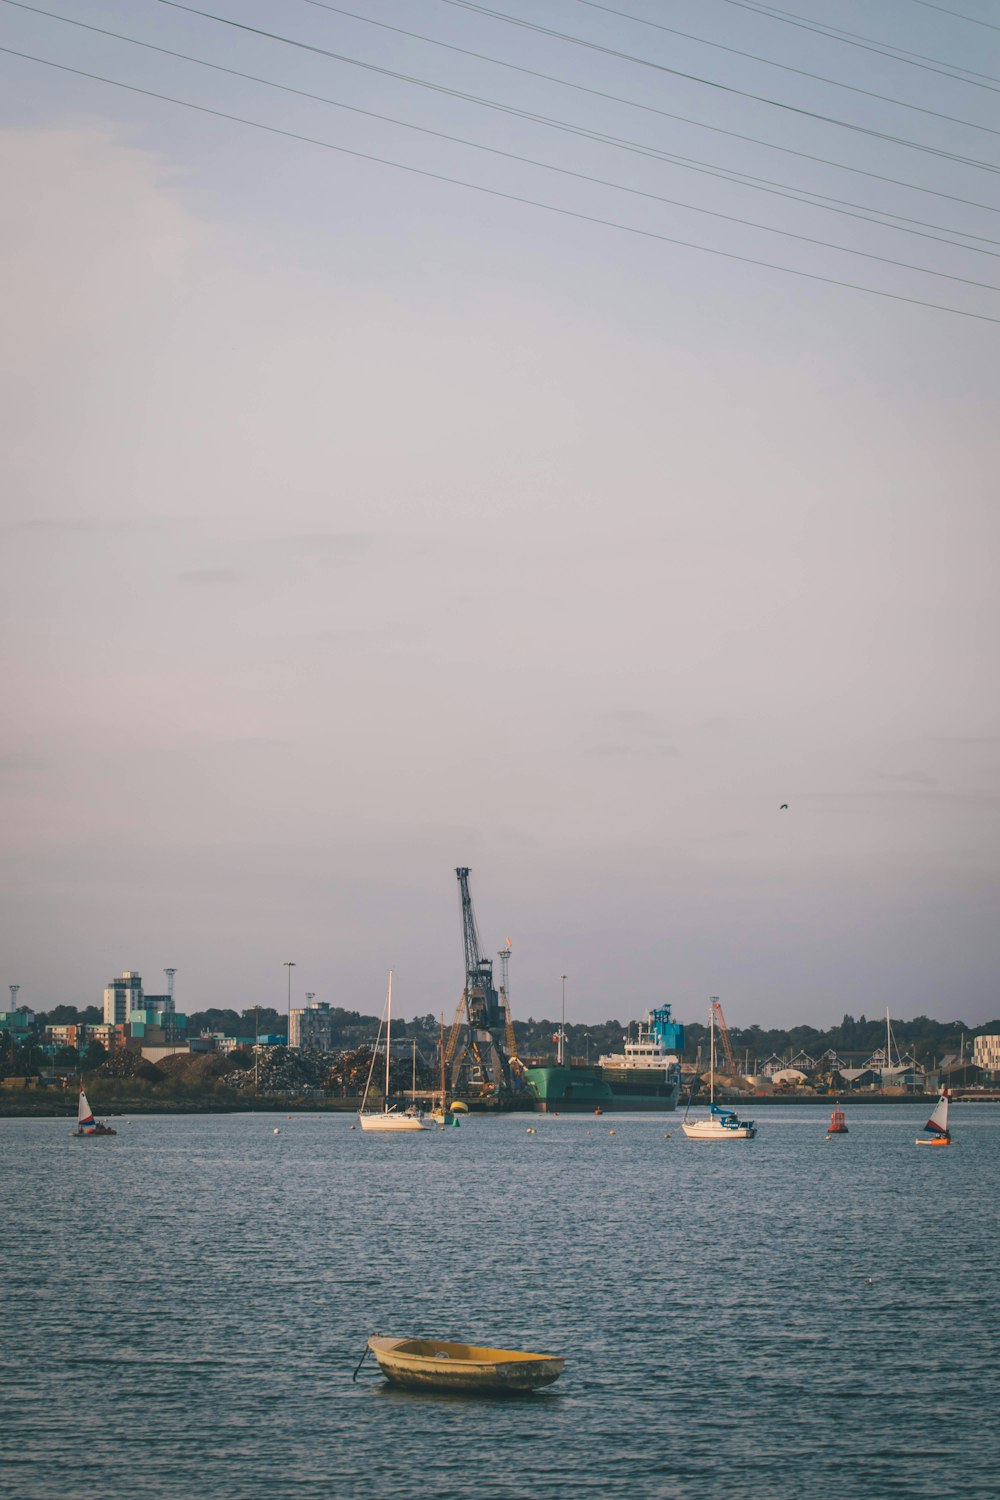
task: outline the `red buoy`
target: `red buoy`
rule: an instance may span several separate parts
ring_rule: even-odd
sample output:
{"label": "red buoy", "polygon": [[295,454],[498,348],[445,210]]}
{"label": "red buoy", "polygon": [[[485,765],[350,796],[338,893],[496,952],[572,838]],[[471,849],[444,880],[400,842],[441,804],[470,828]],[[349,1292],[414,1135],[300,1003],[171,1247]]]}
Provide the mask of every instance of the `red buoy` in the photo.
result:
{"label": "red buoy", "polygon": [[844,1111],[838,1106],[833,1111],[830,1123],[827,1134],[848,1133],[848,1128],[846,1125]]}

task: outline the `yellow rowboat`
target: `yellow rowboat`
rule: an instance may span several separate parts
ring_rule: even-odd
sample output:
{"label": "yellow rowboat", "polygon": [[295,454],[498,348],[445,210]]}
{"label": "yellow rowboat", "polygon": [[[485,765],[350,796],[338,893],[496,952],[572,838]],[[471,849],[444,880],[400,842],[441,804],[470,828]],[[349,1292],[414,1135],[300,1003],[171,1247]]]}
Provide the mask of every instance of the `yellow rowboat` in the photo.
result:
{"label": "yellow rowboat", "polygon": [[476,1392],[527,1392],[552,1383],[563,1373],[565,1359],[555,1356],[425,1339],[370,1337],[367,1344],[386,1378],[399,1385]]}

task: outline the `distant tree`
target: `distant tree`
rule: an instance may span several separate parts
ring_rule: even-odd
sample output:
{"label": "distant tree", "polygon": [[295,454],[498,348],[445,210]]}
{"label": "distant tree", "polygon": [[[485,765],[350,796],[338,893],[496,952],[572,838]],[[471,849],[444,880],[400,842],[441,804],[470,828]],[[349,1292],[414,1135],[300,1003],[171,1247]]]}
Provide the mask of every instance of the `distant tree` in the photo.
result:
{"label": "distant tree", "polygon": [[15,1047],[14,1059],[11,1071],[14,1076],[22,1076],[32,1077],[38,1075],[40,1063],[46,1058],[37,1041],[32,1035]]}
{"label": "distant tree", "polygon": [[[44,1015],[44,1023],[48,1025],[63,1025],[78,1024],[83,1020],[77,1006],[65,1004],[56,1006]],[[42,1015],[38,1019],[43,1020]]]}
{"label": "distant tree", "polygon": [[70,1068],[75,1071],[79,1065],[79,1057],[75,1048],[68,1046],[63,1046],[58,1049],[53,1058],[53,1064],[60,1068]]}
{"label": "distant tree", "polygon": [[92,1071],[100,1066],[108,1058],[108,1053],[105,1047],[99,1042],[95,1040],[89,1041],[80,1061],[80,1066],[83,1071]]}
{"label": "distant tree", "polygon": [[[239,1014],[233,1009],[210,1008],[206,1010],[190,1013],[188,1017],[188,1033],[195,1037],[202,1032],[220,1032],[226,1035],[236,1035],[243,1034],[243,1027]],[[254,1027],[251,1021],[251,1035]]]}

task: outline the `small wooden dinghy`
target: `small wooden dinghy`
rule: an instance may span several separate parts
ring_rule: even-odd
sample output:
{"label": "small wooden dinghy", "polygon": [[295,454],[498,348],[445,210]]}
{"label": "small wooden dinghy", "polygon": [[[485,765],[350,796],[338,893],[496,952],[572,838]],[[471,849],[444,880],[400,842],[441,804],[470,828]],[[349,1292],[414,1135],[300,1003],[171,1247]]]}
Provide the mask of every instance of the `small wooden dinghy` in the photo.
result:
{"label": "small wooden dinghy", "polygon": [[406,1386],[477,1392],[528,1392],[554,1382],[564,1370],[565,1360],[556,1356],[416,1338],[370,1337],[367,1344],[383,1373],[391,1382]]}

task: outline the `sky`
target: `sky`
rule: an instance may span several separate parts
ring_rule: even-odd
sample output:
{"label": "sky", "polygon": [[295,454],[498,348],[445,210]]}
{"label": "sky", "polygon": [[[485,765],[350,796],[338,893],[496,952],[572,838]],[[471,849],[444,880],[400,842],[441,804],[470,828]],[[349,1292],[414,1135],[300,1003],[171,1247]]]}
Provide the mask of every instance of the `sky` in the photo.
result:
{"label": "sky", "polygon": [[390,965],[400,1014],[453,1013],[464,981],[456,866],[467,864],[486,953],[510,940],[514,1015],[556,1016],[565,979],[569,1021],[635,1017],[666,1000],[689,1022],[718,994],[731,1025],[835,1025],[845,1012],[985,1021],[998,1015],[997,397],[1000,344],[1000,30],[987,0],[937,7],[918,0],[791,0],[779,14],[728,0],[497,0],[489,8],[443,0],[218,0],[193,9],[152,0],[51,0],[47,15],[0,0],[0,259],[4,296],[0,407],[3,717],[0,761],[3,980],[32,1008],[97,1003],[111,975],[136,968],[154,993],[174,966],[179,1009],[288,1003],[306,995],[377,1014]]}

